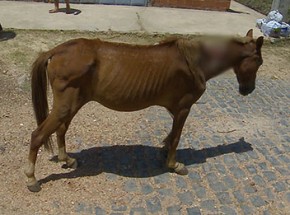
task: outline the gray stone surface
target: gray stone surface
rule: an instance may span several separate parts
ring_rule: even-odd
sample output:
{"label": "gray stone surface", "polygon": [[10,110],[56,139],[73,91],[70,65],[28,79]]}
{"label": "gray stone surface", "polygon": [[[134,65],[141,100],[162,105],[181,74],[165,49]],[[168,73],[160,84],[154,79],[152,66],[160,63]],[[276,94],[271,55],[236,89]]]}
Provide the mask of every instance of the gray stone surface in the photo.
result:
{"label": "gray stone surface", "polygon": [[[207,34],[244,35],[250,28],[254,28],[254,36],[262,35],[259,29],[255,28],[256,19],[265,16],[233,1],[230,8],[234,11],[238,11],[239,13],[194,10],[170,8],[127,6],[121,5],[117,6],[107,4],[113,4],[117,1],[121,4],[129,3],[133,5],[142,5],[144,0],[95,0],[103,4],[71,4],[71,7],[77,15],[61,13],[49,14],[48,11],[53,8],[53,4],[44,3],[38,2],[0,1],[0,18],[3,28],[34,29],[73,30],[106,31],[110,30],[120,32],[137,32],[160,33],[197,34]],[[64,3],[60,7],[65,8]],[[221,107],[225,103],[219,103]]]}
{"label": "gray stone surface", "polygon": [[[225,76],[213,80],[208,83],[208,90],[198,103],[193,108],[190,114],[188,125],[186,125],[177,157],[186,164],[189,170],[188,176],[181,176],[166,172],[163,165],[158,165],[157,162],[165,162],[165,157],[159,145],[166,133],[159,130],[156,136],[147,136],[152,140],[140,148],[141,152],[134,149],[138,159],[113,157],[109,159],[119,159],[119,163],[123,165],[137,162],[142,169],[121,170],[121,165],[114,171],[127,171],[147,177],[148,179],[124,178],[123,190],[133,195],[141,196],[138,205],[123,207],[122,205],[112,207],[112,212],[116,213],[145,214],[149,213],[158,214],[273,214],[274,210],[284,215],[289,209],[289,187],[290,183],[289,174],[289,164],[288,139],[281,141],[285,134],[281,135],[281,131],[274,130],[266,123],[273,123],[287,134],[289,133],[288,123],[279,124],[282,119],[287,121],[289,98],[281,100],[275,92],[289,92],[289,84],[283,81],[259,79],[256,91],[247,97],[240,96],[236,90],[237,85],[233,76]],[[150,108],[143,116],[150,121],[165,125],[171,121],[170,117],[166,117],[167,113],[159,109]],[[227,103],[227,99],[236,104],[231,113],[221,107],[212,108],[211,104]],[[80,213],[86,210],[85,206],[80,204],[75,210]],[[190,133],[198,119],[199,126],[194,134]],[[225,131],[235,128],[239,131],[229,133],[221,133],[216,131]],[[282,108],[277,114],[273,105],[277,103]],[[269,115],[263,111],[267,103],[267,108],[273,112]],[[137,135],[146,136],[147,130],[142,130]],[[240,113],[240,108],[246,108],[247,112]],[[156,175],[150,176],[153,170],[158,171]],[[222,86],[223,92],[218,91]],[[115,179],[108,173],[109,178]],[[229,128],[226,124],[231,123]],[[218,114],[221,118],[217,119]],[[152,110],[155,114],[151,114]]]}

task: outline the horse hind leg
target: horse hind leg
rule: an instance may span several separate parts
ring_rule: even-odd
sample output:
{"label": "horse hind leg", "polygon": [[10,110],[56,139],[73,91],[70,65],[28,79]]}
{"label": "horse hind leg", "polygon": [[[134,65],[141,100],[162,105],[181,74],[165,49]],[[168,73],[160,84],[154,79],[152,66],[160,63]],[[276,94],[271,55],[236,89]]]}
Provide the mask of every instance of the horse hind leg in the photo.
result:
{"label": "horse hind leg", "polygon": [[58,116],[57,112],[53,110],[52,111],[48,116],[46,120],[34,131],[32,133],[31,137],[31,141],[28,159],[28,165],[26,171],[25,169],[25,173],[28,179],[27,186],[29,190],[33,192],[37,192],[41,190],[40,184],[38,182],[35,177],[35,165],[37,158],[37,154],[39,149],[52,133],[54,133],[57,129],[62,123]]}
{"label": "horse hind leg", "polygon": [[[41,190],[40,184],[38,182],[35,177],[35,164],[37,159],[37,155],[38,151],[41,146],[49,137],[52,133],[56,132],[59,127],[64,123],[68,121],[71,117],[72,109],[72,105],[75,101],[75,97],[73,96],[71,91],[68,90],[60,95],[56,96],[55,99],[53,108],[51,112],[45,120],[36,130],[32,132],[31,141],[28,160],[28,166],[25,173],[28,178],[27,186],[29,190],[33,192],[37,192]],[[72,160],[66,159],[70,162]]]}
{"label": "horse hind leg", "polygon": [[78,167],[78,163],[76,159],[69,156],[66,151],[65,136],[66,133],[73,118],[77,112],[83,105],[83,103],[79,103],[72,111],[72,113],[68,120],[59,127],[56,132],[57,136],[58,154],[58,160],[66,162],[67,167],[74,169],[75,169]]}
{"label": "horse hind leg", "polygon": [[76,169],[78,165],[77,161],[76,159],[69,156],[66,151],[65,139],[65,135],[69,125],[69,123],[63,123],[58,129],[56,132],[57,136],[58,154],[58,161],[64,161],[69,168]]}

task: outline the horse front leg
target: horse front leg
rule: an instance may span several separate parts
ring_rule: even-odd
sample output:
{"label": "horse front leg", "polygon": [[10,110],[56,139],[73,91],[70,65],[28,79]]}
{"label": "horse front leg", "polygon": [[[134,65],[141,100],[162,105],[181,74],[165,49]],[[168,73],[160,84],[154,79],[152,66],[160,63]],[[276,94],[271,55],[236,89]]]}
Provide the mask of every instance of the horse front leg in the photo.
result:
{"label": "horse front leg", "polygon": [[188,174],[188,171],[184,164],[180,163],[176,161],[176,151],[180,138],[184,124],[188,115],[190,111],[190,109],[184,108],[186,109],[181,109],[178,113],[174,115],[173,125],[172,130],[168,137],[169,138],[168,143],[168,148],[167,163],[167,167],[174,170],[177,174],[184,175]]}
{"label": "horse front leg", "polygon": [[[170,132],[167,136],[162,142],[162,144],[165,146],[163,147],[166,151],[167,150],[169,149],[169,145],[171,141],[172,131],[170,131]],[[172,112],[172,110],[171,112],[168,108],[167,110],[173,120],[174,116]]]}

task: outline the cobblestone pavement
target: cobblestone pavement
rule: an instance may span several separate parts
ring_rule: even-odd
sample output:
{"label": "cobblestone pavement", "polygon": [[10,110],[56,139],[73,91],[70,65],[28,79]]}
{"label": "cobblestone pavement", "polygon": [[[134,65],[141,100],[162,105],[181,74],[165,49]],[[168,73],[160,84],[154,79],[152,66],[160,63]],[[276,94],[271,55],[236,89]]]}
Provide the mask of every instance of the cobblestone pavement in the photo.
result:
{"label": "cobblestone pavement", "polygon": [[[105,175],[107,181],[119,183],[123,192],[128,196],[127,201],[119,201],[112,196],[109,208],[90,200],[74,202],[74,213],[80,214],[89,213],[100,215],[107,214],[117,215],[122,214],[186,214],[190,215],[205,214],[288,214],[290,210],[290,173],[290,144],[289,122],[290,86],[286,81],[269,79],[258,79],[255,92],[246,97],[240,96],[237,91],[238,87],[234,77],[225,75],[208,82],[207,91],[192,109],[184,130],[177,156],[178,160],[185,163],[189,170],[189,176],[181,176],[168,172],[164,166],[165,160],[165,154],[160,143],[170,129],[171,119],[167,112],[160,108],[148,108],[140,120],[135,137],[123,145],[100,144],[90,147],[80,144],[79,152],[74,154],[82,164],[80,168],[74,171],[59,175],[53,174],[41,180],[44,184],[49,181],[53,181],[63,178],[74,178],[88,176],[98,177],[100,172]],[[61,211],[57,201],[52,206]],[[157,124],[158,126],[148,127],[143,124]]]}

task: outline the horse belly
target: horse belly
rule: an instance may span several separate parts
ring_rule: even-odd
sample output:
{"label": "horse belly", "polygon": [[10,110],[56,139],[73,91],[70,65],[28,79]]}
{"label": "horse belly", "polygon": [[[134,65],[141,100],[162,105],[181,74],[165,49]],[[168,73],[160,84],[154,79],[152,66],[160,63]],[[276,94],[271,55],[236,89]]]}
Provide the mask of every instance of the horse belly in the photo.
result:
{"label": "horse belly", "polygon": [[117,89],[111,89],[109,90],[104,91],[102,90],[98,90],[96,94],[95,92],[94,100],[108,108],[118,111],[125,111],[127,112],[132,111],[136,111],[147,108],[148,107],[154,105],[159,105],[158,102],[154,102],[159,99],[152,97],[143,97],[139,96],[135,97],[126,96],[118,93],[120,91]]}
{"label": "horse belly", "polygon": [[168,52],[160,51],[149,51],[145,53],[145,50],[130,50],[125,54],[116,50],[106,50],[99,54],[99,66],[95,74],[96,76],[96,81],[94,87],[94,99],[108,108],[121,111],[134,111],[146,108],[153,105],[158,105],[163,106],[170,100],[169,95],[172,90],[170,86],[173,79],[172,77],[176,75],[178,68],[174,63],[174,54],[167,56]]}

